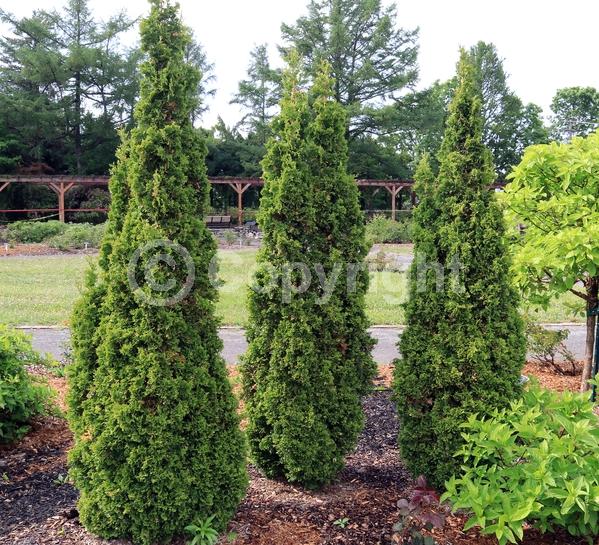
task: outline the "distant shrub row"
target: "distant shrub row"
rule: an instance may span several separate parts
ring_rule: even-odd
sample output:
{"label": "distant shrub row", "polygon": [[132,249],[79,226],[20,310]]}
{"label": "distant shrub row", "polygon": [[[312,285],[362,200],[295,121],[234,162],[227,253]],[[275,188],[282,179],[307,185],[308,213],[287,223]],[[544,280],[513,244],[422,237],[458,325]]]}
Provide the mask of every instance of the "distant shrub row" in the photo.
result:
{"label": "distant shrub row", "polygon": [[38,243],[45,243],[54,248],[64,250],[85,248],[86,244],[91,248],[97,248],[101,242],[105,229],[105,224],[94,225],[86,223],[69,224],[54,220],[44,222],[36,221],[21,221],[10,224],[7,229],[7,238],[9,242],[25,244]]}
{"label": "distant shrub row", "polygon": [[366,235],[367,241],[371,244],[394,243],[407,243],[412,241],[411,223],[411,219],[406,219],[395,221],[382,215],[376,215],[367,223],[366,230]]}

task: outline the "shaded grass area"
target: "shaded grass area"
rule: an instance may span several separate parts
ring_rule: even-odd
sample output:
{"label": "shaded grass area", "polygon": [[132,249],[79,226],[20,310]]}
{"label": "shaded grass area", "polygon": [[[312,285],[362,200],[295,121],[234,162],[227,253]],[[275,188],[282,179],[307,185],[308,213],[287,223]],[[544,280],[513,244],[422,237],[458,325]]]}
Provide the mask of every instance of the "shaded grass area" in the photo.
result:
{"label": "shaded grass area", "polygon": [[[30,257],[8,257],[0,259],[0,323],[15,325],[68,325],[72,306],[80,291],[84,272],[91,258],[79,255],[55,255]],[[224,325],[245,326],[247,319],[246,301],[248,288],[255,270],[256,249],[240,249],[236,250],[219,250],[219,277],[222,282],[217,310]],[[366,299],[368,316],[373,324],[399,325],[404,323],[404,314],[401,303],[405,302],[407,294],[406,274],[385,271],[371,273],[371,285]],[[582,321],[582,302],[572,294],[566,294],[553,303],[549,309],[536,312],[530,309],[526,309],[536,322],[549,322]],[[385,248],[386,252],[393,253],[393,248]]]}

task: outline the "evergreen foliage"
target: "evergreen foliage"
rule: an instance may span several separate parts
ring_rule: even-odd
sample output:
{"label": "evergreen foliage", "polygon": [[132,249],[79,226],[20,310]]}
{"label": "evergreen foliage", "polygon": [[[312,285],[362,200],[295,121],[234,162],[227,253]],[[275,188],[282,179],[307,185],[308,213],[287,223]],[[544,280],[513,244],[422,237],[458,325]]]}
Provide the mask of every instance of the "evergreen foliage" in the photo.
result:
{"label": "evergreen foliage", "polygon": [[22,437],[29,429],[29,422],[36,416],[44,413],[50,408],[52,396],[51,390],[29,375],[25,366],[44,363],[44,359],[32,349],[31,342],[23,333],[9,328],[4,325],[0,324],[0,444],[15,441]]}
{"label": "evergreen foliage", "polygon": [[[367,330],[364,299],[368,284],[368,274],[365,266],[355,271],[351,264],[361,265],[367,253],[364,225],[355,182],[347,173],[346,117],[342,107],[333,100],[328,65],[323,65],[310,92],[303,91],[298,59],[292,55],[289,69],[285,73],[280,115],[275,119],[263,166],[265,181],[259,217],[264,236],[255,283],[250,293],[249,348],[242,366],[243,388],[249,422],[247,431],[254,460],[269,477],[282,478],[313,488],[329,483],[343,467],[344,457],[354,446],[363,424],[360,398],[369,388],[375,369],[370,353],[372,342]],[[346,276],[356,272],[354,289],[348,289]],[[312,280],[306,290],[297,289],[308,273]],[[330,281],[334,286],[327,299],[323,285]],[[297,263],[306,268],[301,272]]]}
{"label": "evergreen foliage", "polygon": [[461,443],[460,426],[471,414],[482,414],[507,404],[520,393],[519,374],[526,355],[522,321],[518,313],[518,297],[509,281],[502,214],[489,187],[494,178],[490,153],[482,142],[482,119],[480,113],[480,99],[475,86],[472,65],[463,52],[458,70],[458,87],[452,104],[440,156],[440,173],[435,181],[426,157],[419,166],[417,176],[420,205],[415,209],[413,231],[416,259],[410,270],[410,297],[406,307],[407,327],[400,340],[401,357],[395,364],[394,385],[401,424],[399,440],[403,459],[414,474],[424,474],[431,484],[440,488],[460,465],[453,455]]}
{"label": "evergreen foliage", "polygon": [[239,82],[238,91],[230,103],[240,105],[245,112],[237,127],[243,127],[253,134],[257,143],[264,145],[269,135],[269,124],[273,116],[272,110],[276,107],[279,101],[280,89],[280,71],[271,67],[266,44],[261,44],[251,51],[251,61],[247,71],[248,78]]}
{"label": "evergreen foliage", "polygon": [[[70,418],[76,444],[70,455],[71,475],[80,491],[79,512],[84,526],[105,538],[127,538],[144,545],[165,541],[182,532],[187,525],[214,515],[214,528],[223,530],[247,487],[245,444],[238,425],[235,402],[222,358],[214,313],[215,289],[209,281],[209,266],[215,254],[215,244],[203,221],[209,191],[204,163],[206,146],[190,121],[200,74],[183,59],[191,38],[179,19],[178,7],[164,0],[152,0],[151,15],[141,24],[142,48],[148,58],[142,68],[141,98],[135,113],[137,124],[121,147],[111,182],[113,205],[97,271],[89,273],[86,292],[75,309],[73,339],[75,362],[70,375]],[[171,280],[174,285],[163,293],[164,304],[155,304],[150,283],[143,280],[145,272],[162,285]],[[180,298],[168,300],[187,281],[190,270],[195,270],[195,280]],[[135,252],[157,241],[160,245],[155,252]],[[134,291],[130,285],[133,277],[140,286]]]}
{"label": "evergreen foliage", "polygon": [[396,4],[385,4],[379,0],[311,0],[307,6],[308,13],[297,20],[293,25],[283,24],[281,30],[285,44],[282,51],[297,50],[310,72],[316,74],[323,59],[329,62],[334,80],[333,97],[345,107],[348,114],[348,134],[351,141],[358,136],[371,134],[382,135],[387,134],[397,127],[388,127],[391,104],[418,80],[417,53],[418,29],[409,30],[399,27]]}

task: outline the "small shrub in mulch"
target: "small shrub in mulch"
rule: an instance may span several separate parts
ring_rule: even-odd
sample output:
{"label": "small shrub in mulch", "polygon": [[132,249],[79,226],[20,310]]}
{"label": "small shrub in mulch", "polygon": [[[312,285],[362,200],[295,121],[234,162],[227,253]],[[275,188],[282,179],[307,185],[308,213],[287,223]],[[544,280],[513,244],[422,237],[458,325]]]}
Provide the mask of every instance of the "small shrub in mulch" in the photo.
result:
{"label": "small shrub in mulch", "polygon": [[479,526],[484,534],[496,535],[500,545],[522,540],[526,521],[545,533],[560,526],[576,537],[581,536],[590,539],[599,534],[599,499],[596,492],[599,488],[599,419],[594,413],[594,405],[587,394],[564,393],[560,394],[542,389],[534,382],[526,390],[522,398],[513,402],[509,408],[495,411],[488,417],[471,417],[463,427],[465,443],[456,455],[463,464],[459,474],[448,482],[444,498],[452,501],[454,509],[465,509],[472,514],[466,527]]}
{"label": "small shrub in mulch", "polygon": [[30,428],[30,422],[35,416],[47,412],[50,407],[52,396],[51,390],[37,379],[29,375],[26,370],[26,366],[39,363],[43,359],[32,348],[30,340],[22,333],[11,329],[4,325],[0,325],[0,443],[9,443],[22,437]]}

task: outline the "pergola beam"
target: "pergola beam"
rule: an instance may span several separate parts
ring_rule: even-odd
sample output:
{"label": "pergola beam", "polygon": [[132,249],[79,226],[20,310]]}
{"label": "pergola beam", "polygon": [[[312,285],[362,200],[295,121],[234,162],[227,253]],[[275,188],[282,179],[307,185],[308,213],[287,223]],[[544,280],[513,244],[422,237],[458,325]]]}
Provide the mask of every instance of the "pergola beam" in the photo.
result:
{"label": "pergola beam", "polygon": [[391,195],[391,204],[392,218],[395,222],[396,218],[396,198],[399,193],[404,186],[398,184],[394,184],[389,186],[384,186]]}
{"label": "pergola beam", "polygon": [[[45,185],[51,189],[58,195],[59,205],[59,218],[64,222],[65,216],[65,195],[73,186],[107,186],[109,182],[109,176],[79,176],[57,175],[0,175],[0,193],[11,183],[19,183]],[[397,212],[396,199],[402,188],[410,188],[412,205],[416,203],[416,196],[413,190],[413,180],[357,179],[356,182],[359,187],[374,187],[378,189],[383,187],[390,193],[392,202],[392,218],[396,219]],[[240,226],[243,221],[243,194],[251,187],[260,187],[264,186],[264,180],[257,178],[225,177],[213,177],[208,179],[209,183],[213,185],[226,185],[232,188],[237,194],[238,210],[238,220]],[[489,189],[503,188],[505,183],[497,181]],[[91,211],[91,209],[79,209],[83,211]],[[27,211],[35,212],[37,210],[31,209]]]}
{"label": "pergola beam", "polygon": [[238,225],[242,227],[243,221],[243,195],[248,188],[251,187],[252,183],[247,181],[245,182],[228,182],[228,185],[234,189],[237,194],[238,200]]}
{"label": "pergola beam", "polygon": [[59,221],[64,222],[66,221],[65,197],[66,193],[73,187],[78,183],[75,181],[67,182],[61,181],[58,183],[51,182],[47,184],[58,196],[58,205]]}

